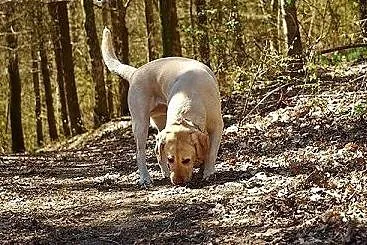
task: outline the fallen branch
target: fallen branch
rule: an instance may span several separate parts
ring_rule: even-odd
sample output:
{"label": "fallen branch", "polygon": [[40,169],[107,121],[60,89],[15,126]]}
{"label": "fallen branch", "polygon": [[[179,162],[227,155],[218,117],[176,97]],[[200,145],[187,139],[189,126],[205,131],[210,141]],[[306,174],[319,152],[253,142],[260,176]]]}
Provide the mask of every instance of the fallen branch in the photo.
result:
{"label": "fallen branch", "polygon": [[342,46],[332,48],[323,50],[316,52],[319,54],[325,54],[334,52],[348,49],[363,47],[367,47],[367,43],[356,43],[358,44],[353,44]]}

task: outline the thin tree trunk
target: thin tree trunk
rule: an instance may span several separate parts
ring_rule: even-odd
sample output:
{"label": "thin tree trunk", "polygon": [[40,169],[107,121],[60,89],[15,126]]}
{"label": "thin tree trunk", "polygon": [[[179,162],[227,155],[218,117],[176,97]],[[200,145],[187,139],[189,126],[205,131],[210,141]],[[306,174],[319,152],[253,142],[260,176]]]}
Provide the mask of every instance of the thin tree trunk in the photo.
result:
{"label": "thin tree trunk", "polygon": [[[216,63],[217,69],[217,75],[219,86],[223,86],[224,87],[226,83],[226,74],[227,68],[229,63],[227,55],[227,48],[225,40],[225,37],[217,33],[213,33],[214,37],[217,41],[213,46],[213,51],[215,52],[217,64]],[[219,0],[218,0],[211,2],[214,4],[214,8],[218,9],[218,11],[216,14],[216,18],[219,25],[223,25],[224,15],[223,6],[223,2]]]}
{"label": "thin tree trunk", "polygon": [[5,9],[7,21],[9,19],[9,23],[7,27],[7,33],[6,37],[7,45],[9,49],[9,56],[8,69],[10,92],[10,118],[12,141],[12,151],[15,153],[24,152],[25,150],[23,130],[22,124],[21,103],[21,82],[19,72],[19,65],[17,49],[18,47],[18,43],[16,34],[14,31],[15,24],[14,21],[14,3],[9,2]]}
{"label": "thin tree trunk", "polygon": [[51,83],[49,70],[48,65],[48,61],[47,56],[43,42],[42,37],[39,44],[40,58],[41,66],[41,70],[43,81],[45,92],[46,105],[47,113],[47,120],[48,122],[50,139],[53,141],[58,140],[58,136],[55,117],[54,112],[53,101]]}
{"label": "thin tree trunk", "polygon": [[94,119],[94,123],[95,127],[99,127],[100,125],[109,121],[108,109],[107,102],[106,93],[106,89],[104,79],[103,67],[102,56],[99,44],[96,28],[95,22],[95,18],[92,0],[83,0],[83,5],[85,16],[85,21],[84,25],[87,36],[87,42],[89,49],[89,54],[91,59],[92,71],[92,77],[95,84],[95,98]]}
{"label": "thin tree trunk", "polygon": [[[111,0],[110,3],[111,9],[112,7],[111,14],[112,30],[113,34],[114,44],[116,52],[117,57],[125,64],[129,64],[129,48],[128,35],[128,31],[126,23],[126,10],[128,5],[124,6],[120,0]],[[119,87],[120,101],[119,111],[121,116],[126,115],[129,113],[127,98],[129,86],[129,82],[119,77]]]}
{"label": "thin tree trunk", "polygon": [[199,53],[201,58],[201,61],[205,64],[210,67],[210,49],[208,31],[207,22],[206,5],[206,1],[204,0],[195,0],[197,14],[198,24],[198,29],[199,33],[198,38]]}
{"label": "thin tree trunk", "polygon": [[303,51],[298,22],[297,16],[296,1],[297,0],[281,0],[282,2],[282,8],[284,28],[285,35],[286,39],[286,43],[288,52],[288,56],[298,59],[302,58]]}
{"label": "thin tree trunk", "polygon": [[197,52],[196,45],[197,41],[196,40],[196,36],[194,31],[195,27],[195,20],[193,8],[194,8],[193,0],[190,0],[189,3],[189,9],[190,19],[191,37],[191,48],[192,56],[195,60],[197,57]]}
{"label": "thin tree trunk", "polygon": [[[107,91],[107,95],[108,113],[110,118],[113,118],[114,116],[114,111],[113,92],[113,83],[111,78],[110,77],[110,73],[108,69],[104,65],[104,75],[106,83]],[[108,26],[109,21],[108,20],[109,10],[108,12],[109,6],[109,2],[107,2],[102,5],[102,18],[103,26]]]}
{"label": "thin tree trunk", "polygon": [[175,56],[182,56],[180,37],[178,29],[178,24],[176,4],[176,0],[159,0],[160,6],[160,14],[162,29],[162,33],[163,55],[164,57]]}
{"label": "thin tree trunk", "polygon": [[43,128],[41,114],[41,98],[39,80],[39,61],[35,46],[34,48],[33,46],[31,51],[32,59],[32,69],[33,85],[35,97],[35,108],[36,126],[36,130],[37,144],[39,147],[43,145],[44,138],[43,137]]}
{"label": "thin tree trunk", "polygon": [[49,13],[51,17],[52,21],[52,26],[51,31],[52,41],[54,49],[56,67],[57,75],[56,73],[59,93],[61,117],[62,122],[63,132],[66,137],[69,137],[71,133],[70,131],[68,114],[67,107],[66,95],[65,91],[64,72],[61,49],[60,29],[57,11],[57,4],[49,4],[48,7]]}
{"label": "thin tree trunk", "polygon": [[70,31],[69,20],[68,15],[67,2],[57,2],[57,10],[60,29],[61,44],[62,50],[62,57],[64,72],[64,76],[66,95],[72,135],[76,135],[85,132],[85,129],[83,125],[78,99],[75,80],[74,68],[74,64],[72,52],[72,48],[70,35]]}
{"label": "thin tree trunk", "polygon": [[159,55],[156,42],[155,39],[155,24],[153,10],[153,0],[144,0],[145,2],[145,9],[146,25],[148,44],[148,60],[151,61],[156,59],[160,56]]}
{"label": "thin tree trunk", "polygon": [[271,11],[270,16],[271,24],[270,22],[271,28],[271,33],[270,48],[272,52],[278,53],[279,51],[278,32],[278,7],[279,5],[278,0],[272,0],[271,3]]}
{"label": "thin tree trunk", "polygon": [[234,51],[235,61],[237,66],[242,66],[244,62],[245,54],[244,52],[245,48],[243,40],[242,33],[243,32],[238,10],[237,1],[235,0],[231,0],[232,9],[231,12],[231,17],[234,22],[233,32],[234,40]]}
{"label": "thin tree trunk", "polygon": [[359,4],[360,20],[360,27],[362,32],[362,36],[365,38],[367,38],[367,0],[359,0]]}

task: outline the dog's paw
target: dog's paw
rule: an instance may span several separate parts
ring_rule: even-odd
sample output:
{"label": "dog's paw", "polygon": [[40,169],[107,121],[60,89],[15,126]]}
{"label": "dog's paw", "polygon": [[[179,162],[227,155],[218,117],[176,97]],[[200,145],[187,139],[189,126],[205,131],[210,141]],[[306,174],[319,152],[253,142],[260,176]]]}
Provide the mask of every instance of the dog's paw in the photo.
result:
{"label": "dog's paw", "polygon": [[214,182],[216,179],[216,175],[214,171],[212,174],[207,176],[203,178],[204,181],[208,183],[209,182]]}
{"label": "dog's paw", "polygon": [[205,166],[205,168],[204,168],[202,176],[203,180],[207,180],[212,176],[215,174],[215,170],[214,165],[212,166]]}
{"label": "dog's paw", "polygon": [[153,184],[153,182],[151,178],[149,177],[147,178],[140,178],[139,183],[139,184],[142,188],[146,189],[152,186]]}

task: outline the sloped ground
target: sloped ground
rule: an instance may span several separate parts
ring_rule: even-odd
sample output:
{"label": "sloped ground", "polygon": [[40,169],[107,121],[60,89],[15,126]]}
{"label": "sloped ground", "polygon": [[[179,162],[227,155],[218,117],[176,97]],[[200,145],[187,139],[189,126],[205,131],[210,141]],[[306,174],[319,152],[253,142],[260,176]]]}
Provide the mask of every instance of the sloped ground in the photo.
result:
{"label": "sloped ground", "polygon": [[116,122],[108,124],[104,128],[43,152],[31,155],[0,155],[0,243],[25,243],[128,244],[319,244],[323,243],[340,244],[367,244],[367,164],[366,160],[367,140],[365,66],[356,66],[346,70],[333,80],[309,83],[290,82],[287,86],[281,80],[271,88],[257,88],[249,99],[239,93],[223,99],[223,106],[226,128],[219,155],[216,179],[208,183],[195,184],[188,187],[174,187],[161,179],[153,151],[153,133],[149,138],[148,154],[149,170],[156,184],[146,191],[137,186],[138,175],[134,157],[135,149],[132,133],[126,122]]}

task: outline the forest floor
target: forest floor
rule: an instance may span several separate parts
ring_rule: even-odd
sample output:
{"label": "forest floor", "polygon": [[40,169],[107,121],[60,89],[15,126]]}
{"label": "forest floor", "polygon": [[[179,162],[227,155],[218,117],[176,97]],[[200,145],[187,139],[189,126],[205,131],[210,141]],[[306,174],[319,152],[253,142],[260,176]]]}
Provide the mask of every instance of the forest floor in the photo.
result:
{"label": "forest floor", "polygon": [[135,159],[135,146],[129,122],[123,121],[111,122],[96,130],[35,154],[0,155],[0,243],[17,243],[54,244],[61,243],[84,244],[320,244],[367,244],[367,124],[366,120],[367,102],[367,65],[356,64],[330,73],[326,69],[313,81],[302,79],[279,79],[271,85],[255,87],[252,93],[236,93],[224,98],[222,103],[225,122],[225,130],[216,166],[216,178],[210,182],[182,187],[175,187],[162,179],[152,150],[154,142],[153,129],[149,137],[148,152],[149,170],[155,185],[148,189],[142,189],[137,185],[138,175]]}

